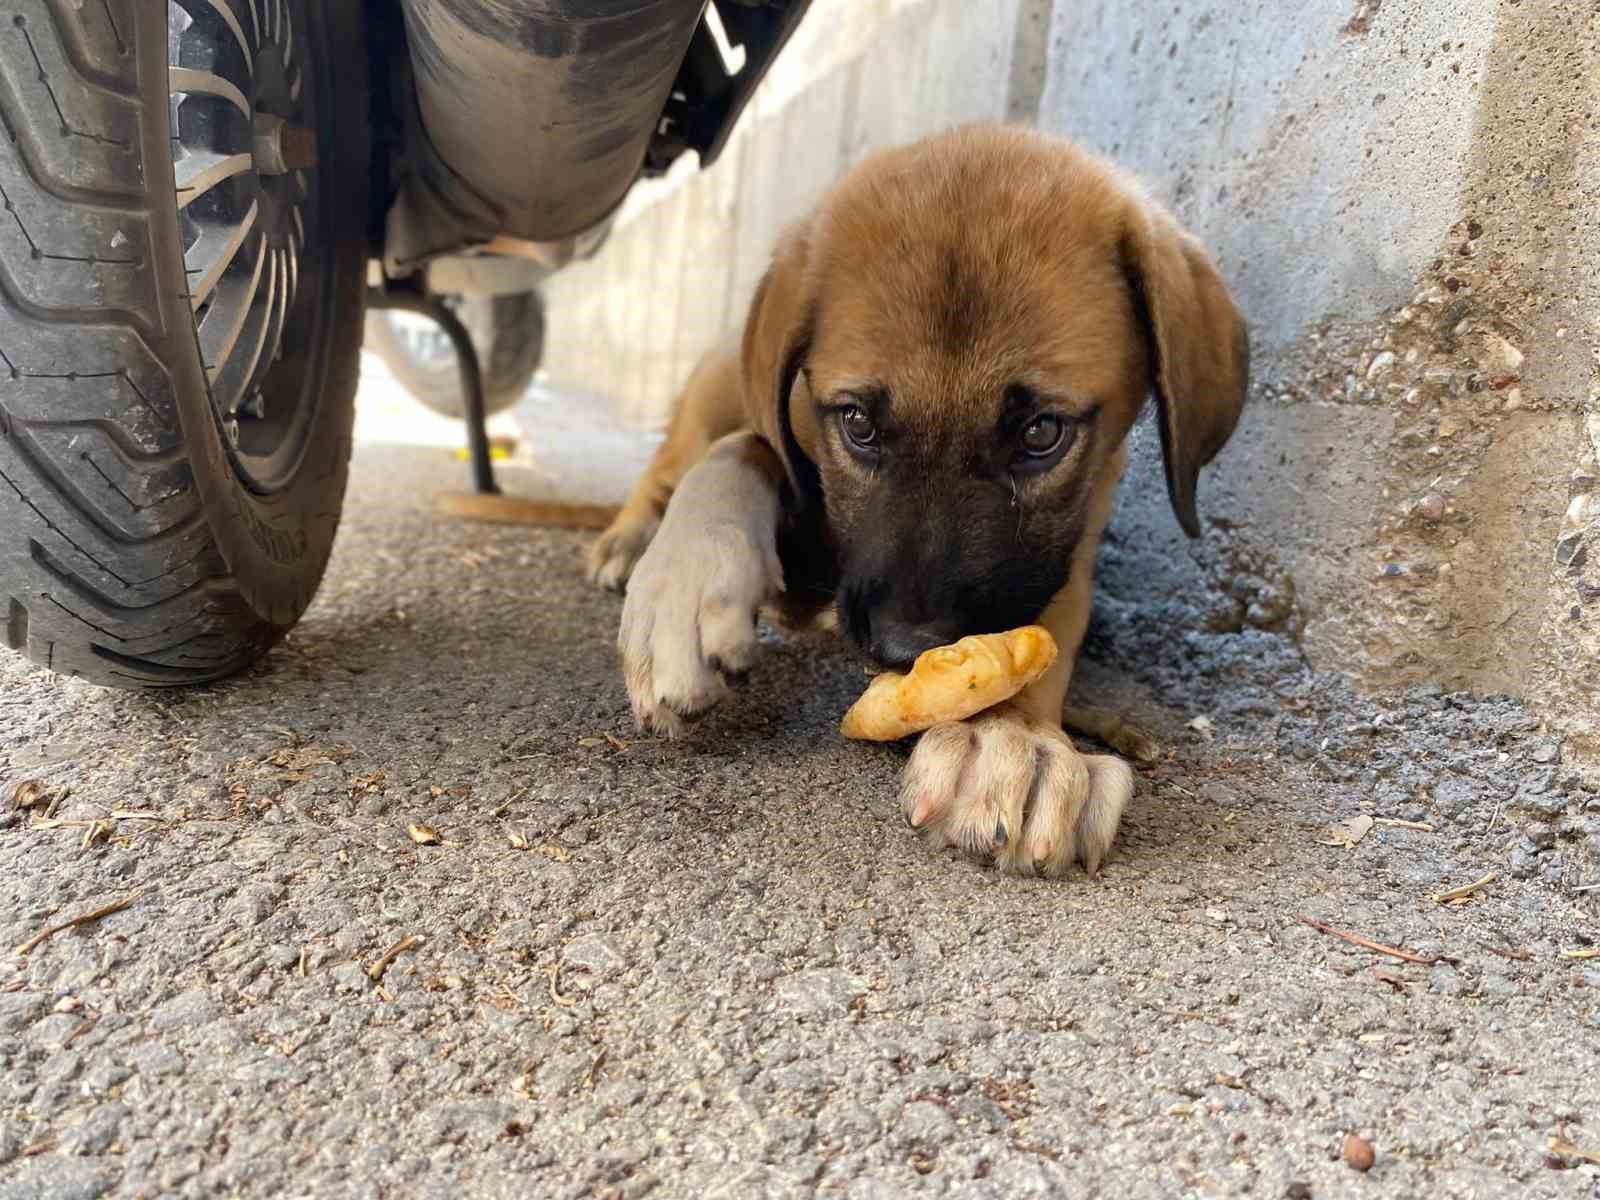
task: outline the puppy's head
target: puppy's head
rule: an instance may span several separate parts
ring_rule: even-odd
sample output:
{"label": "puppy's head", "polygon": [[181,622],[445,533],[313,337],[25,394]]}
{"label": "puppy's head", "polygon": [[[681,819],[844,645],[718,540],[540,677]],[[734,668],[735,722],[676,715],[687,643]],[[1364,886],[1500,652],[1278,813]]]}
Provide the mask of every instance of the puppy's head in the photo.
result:
{"label": "puppy's head", "polygon": [[743,383],[761,431],[782,454],[799,503],[821,508],[838,558],[840,624],[857,643],[885,664],[903,665],[923,649],[969,633],[1001,630],[1034,621],[1065,583],[1096,492],[1114,484],[1117,450],[1151,390],[1157,394],[1170,501],[1184,530],[1197,536],[1196,476],[1230,437],[1245,399],[1248,352],[1244,324],[1203,248],[1120,175],[1066,143],[1015,128],[971,127],[869,158],[832,192],[812,218],[786,235],[753,303],[743,345]]}

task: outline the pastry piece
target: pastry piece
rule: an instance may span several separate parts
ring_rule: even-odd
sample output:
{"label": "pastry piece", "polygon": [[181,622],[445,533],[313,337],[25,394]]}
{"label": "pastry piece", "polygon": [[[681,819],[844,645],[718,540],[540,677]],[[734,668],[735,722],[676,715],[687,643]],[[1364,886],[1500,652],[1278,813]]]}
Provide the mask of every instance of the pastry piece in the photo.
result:
{"label": "pastry piece", "polygon": [[1057,658],[1057,646],[1049,631],[1036,624],[1002,633],[968,636],[951,645],[930,649],[919,656],[908,674],[890,672],[878,675],[844,717],[840,730],[847,738],[888,742],[904,738],[942,722],[963,720],[1014,696],[1046,671]]}

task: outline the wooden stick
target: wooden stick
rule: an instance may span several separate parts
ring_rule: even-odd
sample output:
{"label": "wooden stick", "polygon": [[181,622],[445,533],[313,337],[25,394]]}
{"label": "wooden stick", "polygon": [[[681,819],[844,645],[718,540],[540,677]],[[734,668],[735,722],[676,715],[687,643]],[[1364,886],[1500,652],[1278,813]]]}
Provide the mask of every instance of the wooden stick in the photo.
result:
{"label": "wooden stick", "polygon": [[1565,1157],[1579,1159],[1600,1165],[1600,1153],[1583,1149],[1563,1138],[1552,1136],[1548,1142],[1548,1148],[1551,1153]]}
{"label": "wooden stick", "polygon": [[585,530],[602,530],[608,527],[619,511],[613,506],[543,502],[514,496],[467,493],[448,493],[438,496],[438,508],[446,515],[483,522],[533,527]]}
{"label": "wooden stick", "polygon": [[1480,879],[1471,883],[1435,894],[1431,897],[1435,902],[1444,903],[1470,896],[1479,890],[1496,880],[1497,876],[1495,872],[1491,872]]}
{"label": "wooden stick", "polygon": [[1527,962],[1532,960],[1533,956],[1525,951],[1520,949],[1499,946],[1486,942],[1481,943],[1483,948],[1502,957],[1515,961]]}
{"label": "wooden stick", "polygon": [[1431,824],[1425,822],[1406,820],[1397,818],[1379,817],[1375,819],[1375,823],[1387,827],[1400,828],[1430,833],[1435,832],[1435,827]]}
{"label": "wooden stick", "polygon": [[93,1029],[99,1022],[101,1018],[98,1014],[87,1018],[66,1037],[61,1044],[61,1049],[67,1049],[80,1037]]}
{"label": "wooden stick", "polygon": [[1334,936],[1357,946],[1405,961],[1431,966],[1440,960],[1437,956],[1429,957],[1373,941],[1356,934],[1334,928],[1326,924],[1303,915],[1297,915],[1297,920],[1322,933]]}
{"label": "wooden stick", "polygon": [[411,935],[392,945],[368,970],[369,978],[375,982],[381,981],[389,966],[401,955],[414,949],[422,943],[423,939],[417,935]]}
{"label": "wooden stick", "polygon": [[56,934],[72,928],[90,923],[128,908],[139,898],[139,892],[125,898],[84,914],[72,918],[62,923],[47,928],[16,948],[17,956],[25,956],[38,946]]}
{"label": "wooden stick", "polygon": [[576,1006],[577,1000],[559,992],[558,983],[561,965],[558,961],[548,969],[549,983],[549,993],[553,1001],[560,1007],[569,1008]]}

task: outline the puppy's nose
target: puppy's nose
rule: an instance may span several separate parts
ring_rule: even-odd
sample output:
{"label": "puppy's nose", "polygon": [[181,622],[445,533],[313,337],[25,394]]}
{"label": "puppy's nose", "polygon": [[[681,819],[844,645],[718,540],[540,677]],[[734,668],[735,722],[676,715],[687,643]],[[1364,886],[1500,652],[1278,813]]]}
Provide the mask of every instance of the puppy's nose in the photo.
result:
{"label": "puppy's nose", "polygon": [[902,669],[910,666],[920,654],[927,650],[950,643],[958,636],[952,629],[939,624],[916,624],[873,621],[869,651],[873,658],[886,667]]}

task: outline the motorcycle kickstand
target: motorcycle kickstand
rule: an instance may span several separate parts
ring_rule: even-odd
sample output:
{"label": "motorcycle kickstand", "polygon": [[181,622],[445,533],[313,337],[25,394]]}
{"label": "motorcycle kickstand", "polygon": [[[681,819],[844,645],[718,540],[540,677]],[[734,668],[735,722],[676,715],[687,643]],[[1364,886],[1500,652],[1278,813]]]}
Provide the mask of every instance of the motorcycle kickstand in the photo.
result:
{"label": "motorcycle kickstand", "polygon": [[412,286],[392,286],[385,288],[368,288],[367,309],[409,312],[432,320],[450,340],[455,351],[461,382],[464,411],[475,491],[481,495],[500,495],[501,491],[495,479],[486,425],[487,418],[480,360],[471,336],[459,318],[440,299]]}

